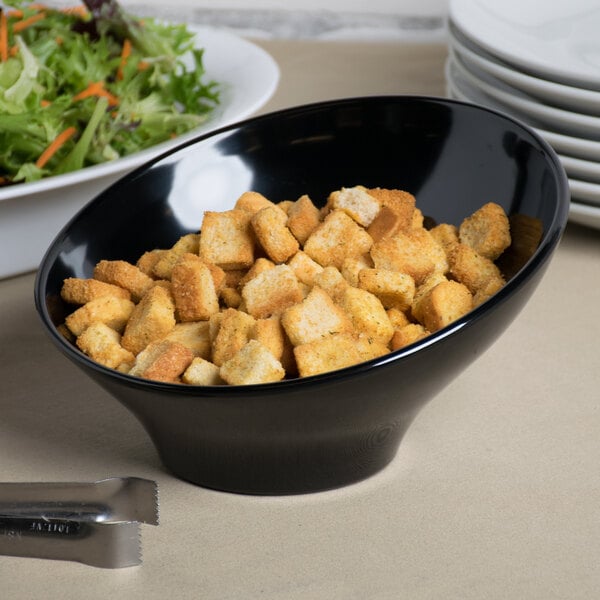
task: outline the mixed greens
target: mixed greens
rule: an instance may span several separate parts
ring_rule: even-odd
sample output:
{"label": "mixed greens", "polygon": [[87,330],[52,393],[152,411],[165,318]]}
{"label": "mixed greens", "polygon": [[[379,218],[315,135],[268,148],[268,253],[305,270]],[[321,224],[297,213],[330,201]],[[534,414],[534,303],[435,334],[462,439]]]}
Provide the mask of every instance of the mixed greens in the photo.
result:
{"label": "mixed greens", "polygon": [[195,35],[184,25],[165,24],[152,19],[138,19],[124,12],[116,0],[85,0],[85,4],[70,8],[52,8],[39,4],[23,4],[17,0],[8,0],[9,8],[0,9],[0,185],[33,181],[122,157],[175,137],[203,123],[219,102],[219,88],[217,82],[204,82],[203,50],[194,45]]}

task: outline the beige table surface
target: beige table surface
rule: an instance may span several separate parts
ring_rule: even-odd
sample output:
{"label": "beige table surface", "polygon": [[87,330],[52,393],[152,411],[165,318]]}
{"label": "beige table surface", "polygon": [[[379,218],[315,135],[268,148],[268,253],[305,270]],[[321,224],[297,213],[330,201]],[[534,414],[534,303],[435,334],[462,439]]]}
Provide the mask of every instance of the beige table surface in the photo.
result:
{"label": "beige table surface", "polygon": [[[143,526],[143,566],[109,571],[68,562],[0,557],[0,599],[304,599],[488,599],[591,600],[600,594],[600,232],[571,224],[534,298],[496,345],[422,411],[407,434],[393,463],[374,478],[336,491],[293,497],[249,497],[209,491],[178,480],[164,470],[149,439],[134,417],[59,354],[42,331],[32,303],[33,274],[0,281],[0,481],[89,481],[122,474],[151,478],[160,484],[160,526]],[[444,94],[443,76],[444,46],[402,43],[277,41],[259,41],[275,57],[283,71],[279,89],[264,110],[326,98],[381,93]]]}

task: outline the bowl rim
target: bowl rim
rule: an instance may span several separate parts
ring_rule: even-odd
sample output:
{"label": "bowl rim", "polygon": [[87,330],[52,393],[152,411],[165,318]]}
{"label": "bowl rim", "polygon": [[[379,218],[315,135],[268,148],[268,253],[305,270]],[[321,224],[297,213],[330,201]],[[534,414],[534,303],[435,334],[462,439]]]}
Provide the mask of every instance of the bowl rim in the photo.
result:
{"label": "bowl rim", "polygon": [[[568,220],[570,197],[567,175],[557,154],[547,141],[531,127],[517,119],[498,110],[469,102],[437,96],[417,95],[390,95],[361,96],[320,101],[297,105],[249,117],[196,136],[156,156],[122,177],[87,202],[64,226],[55,237],[43,256],[36,274],[34,286],[34,304],[46,331],[61,351],[74,362],[105,377],[112,378],[129,387],[149,389],[158,392],[206,398],[223,398],[257,394],[270,395],[299,387],[310,387],[362,375],[373,369],[405,359],[449,337],[483,317],[494,305],[501,304],[550,259],[564,232]],[[46,303],[46,289],[49,271],[56,258],[53,254],[74,222],[98,199],[150,169],[156,164],[186,148],[229,132],[281,117],[355,104],[397,102],[420,102],[447,105],[459,105],[475,111],[489,113],[511,123],[533,139],[545,153],[556,176],[558,202],[551,221],[544,233],[537,249],[522,267],[490,298],[447,326],[418,341],[380,357],[339,369],[305,377],[298,377],[267,383],[240,385],[217,385],[211,386],[161,382],[136,377],[99,364],[91,359],[62,336],[52,321]]]}

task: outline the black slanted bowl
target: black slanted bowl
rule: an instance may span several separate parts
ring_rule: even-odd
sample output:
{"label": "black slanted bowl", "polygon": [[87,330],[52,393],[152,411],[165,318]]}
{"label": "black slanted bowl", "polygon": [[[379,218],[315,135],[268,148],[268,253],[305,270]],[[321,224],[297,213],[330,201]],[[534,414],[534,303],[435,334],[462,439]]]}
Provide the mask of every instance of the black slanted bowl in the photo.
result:
{"label": "black slanted bowl", "polygon": [[[165,466],[178,477],[206,487],[252,494],[291,494],[330,489],[361,480],[379,471],[393,459],[405,432],[420,409],[494,342],[521,310],[539,282],[566,226],[569,200],[567,178],[551,147],[527,127],[492,110],[446,99],[390,96],[339,100],[293,108],[247,120],[202,137],[128,175],[91,201],[68,223],[49,248],[39,268],[35,288],[36,305],[44,327],[60,351],[135,414],[150,435]],[[276,201],[307,195],[322,205],[330,191],[360,184],[369,187],[401,188],[414,194],[423,213],[436,221],[457,224],[489,200],[501,204],[510,215],[520,215],[540,226],[541,242],[524,257],[522,249],[528,245],[515,234],[508,284],[495,296],[459,320],[422,341],[378,359],[323,375],[260,385],[208,387],[160,383],[138,379],[95,364],[56,330],[71,309],[60,300],[60,289],[65,277],[90,278],[94,265],[103,258],[134,261],[147,249],[170,247],[181,235],[198,230],[204,210],[228,210],[242,192],[253,189]]]}

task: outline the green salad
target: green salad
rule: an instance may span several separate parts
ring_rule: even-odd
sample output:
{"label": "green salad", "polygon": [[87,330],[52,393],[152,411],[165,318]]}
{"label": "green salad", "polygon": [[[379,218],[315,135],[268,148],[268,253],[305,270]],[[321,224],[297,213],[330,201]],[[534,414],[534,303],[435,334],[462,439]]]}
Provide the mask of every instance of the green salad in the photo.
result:
{"label": "green salad", "polygon": [[0,185],[34,181],[123,157],[180,135],[202,124],[219,103],[219,88],[217,82],[207,81],[203,65],[203,50],[195,46],[195,35],[184,25],[165,24],[152,19],[138,19],[126,13],[115,0],[85,0],[84,4],[69,8],[51,8],[45,5],[7,2],[8,8],[0,8]]}

